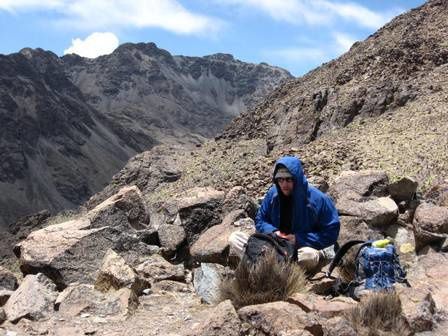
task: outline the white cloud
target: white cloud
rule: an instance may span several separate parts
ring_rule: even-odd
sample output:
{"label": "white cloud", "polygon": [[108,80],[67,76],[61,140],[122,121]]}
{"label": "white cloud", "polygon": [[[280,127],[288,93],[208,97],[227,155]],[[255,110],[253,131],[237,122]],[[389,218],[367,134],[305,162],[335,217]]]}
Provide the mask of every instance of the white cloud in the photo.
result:
{"label": "white cloud", "polygon": [[341,54],[348,51],[352,45],[356,42],[356,39],[346,34],[338,32],[334,32],[333,35],[336,43],[334,48],[337,53],[341,53]]}
{"label": "white cloud", "polygon": [[0,10],[6,10],[12,12],[22,10],[37,9],[42,8],[40,9],[56,8],[62,6],[63,1],[59,0],[0,0]]}
{"label": "white cloud", "polygon": [[355,22],[357,25],[376,29],[388,22],[391,18],[400,12],[388,13],[375,12],[365,7],[353,2],[339,2],[324,0],[223,0],[215,0],[215,2],[225,5],[251,7],[266,13],[274,19],[287,22],[293,24],[300,24],[323,25],[330,24],[339,19]]}
{"label": "white cloud", "polygon": [[377,13],[367,8],[355,3],[337,3],[326,1],[318,1],[321,6],[325,7],[335,15],[347,20],[351,20],[362,26],[370,28],[376,29],[380,27],[389,21],[394,15],[386,13]]}
{"label": "white cloud", "polygon": [[56,10],[62,16],[58,22],[64,25],[68,25],[83,30],[89,30],[110,29],[118,27],[132,27],[136,28],[157,27],[179,34],[209,34],[219,31],[224,24],[222,20],[192,12],[183,7],[178,0],[54,0],[0,0],[0,9],[11,10],[31,10],[49,8]]}
{"label": "white cloud", "polygon": [[113,33],[107,32],[102,33],[100,32],[93,33],[83,40],[78,38],[72,40],[72,45],[64,51],[64,54],[69,54],[73,53],[84,57],[93,58],[103,55],[109,54],[115,50],[119,44],[119,40]]}

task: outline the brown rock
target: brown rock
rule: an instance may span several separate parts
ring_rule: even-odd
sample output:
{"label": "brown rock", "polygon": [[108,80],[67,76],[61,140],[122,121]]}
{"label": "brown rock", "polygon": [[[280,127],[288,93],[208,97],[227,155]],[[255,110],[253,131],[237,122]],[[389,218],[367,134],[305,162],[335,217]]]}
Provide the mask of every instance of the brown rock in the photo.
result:
{"label": "brown rock", "polygon": [[365,221],[369,225],[374,227],[383,228],[395,222],[398,217],[398,207],[392,199],[387,197],[381,197],[375,199],[364,201],[355,201],[343,198],[338,200],[336,207],[341,215],[355,216]]}
{"label": "brown rock", "polygon": [[250,324],[251,328],[260,334],[272,336],[277,335],[323,335],[323,330],[321,325],[317,318],[307,313],[297,305],[286,302],[278,302],[247,306],[238,310],[238,314],[241,320]]}
{"label": "brown rock", "polygon": [[201,322],[189,332],[185,335],[192,336],[236,336],[240,335],[241,322],[230,300],[226,300],[214,307],[204,312],[204,314],[201,318]]}
{"label": "brown rock", "polygon": [[221,224],[213,226],[200,235],[199,239],[194,243],[190,250],[191,257],[200,262],[221,263],[223,264],[227,262],[229,245],[228,240],[230,235],[235,229],[234,222],[245,216],[245,210],[234,210],[226,216]]}
{"label": "brown rock", "polygon": [[149,257],[146,261],[136,267],[137,273],[151,283],[153,283],[165,280],[185,281],[185,275],[184,268],[182,264],[174,265],[165,260],[162,256],[158,255],[154,255]]}
{"label": "brown rock", "polygon": [[323,327],[324,331],[324,335],[329,336],[358,336],[358,334],[353,328],[347,319],[346,319],[342,317],[334,317],[324,322]]}
{"label": "brown rock", "polygon": [[330,318],[342,315],[346,312],[354,307],[357,303],[356,301],[348,297],[338,297],[328,300],[326,300],[321,296],[314,294],[307,294],[297,293],[287,299],[287,302],[298,305],[301,309],[308,313],[309,312],[315,312],[319,315],[325,318]]}
{"label": "brown rock", "polygon": [[401,286],[397,286],[397,293],[400,298],[403,316],[405,317],[409,325],[416,332],[420,332],[432,330],[436,323],[434,313],[435,315],[435,303],[429,290],[424,291],[413,288]]}
{"label": "brown rock", "polygon": [[387,192],[388,177],[384,171],[370,170],[365,170],[361,171],[344,171],[335,179],[334,183],[330,186],[329,192],[338,204],[339,199],[349,199],[358,201],[365,197],[372,196],[385,196]]}
{"label": "brown rock", "polygon": [[171,257],[175,255],[183,245],[184,241],[185,243],[186,235],[183,226],[177,225],[166,224],[161,226],[158,230],[158,234],[161,248],[164,255]]}
{"label": "brown rock", "polygon": [[413,224],[417,248],[419,250],[427,244],[436,243],[441,244],[447,236],[448,232],[448,208],[444,207],[435,206],[428,203],[424,203],[417,207],[414,217]]}
{"label": "brown rock", "polygon": [[131,289],[124,288],[112,293],[105,294],[94,289],[93,285],[79,284],[73,284],[60,293],[55,303],[58,308],[59,313],[63,316],[68,317],[74,317],[79,315],[82,313],[95,315],[110,316],[119,318],[127,316],[134,312],[138,305],[138,298]]}
{"label": "brown rock", "polygon": [[340,220],[341,226],[338,241],[341,246],[348,241],[357,239],[364,240],[375,239],[379,239],[383,238],[380,232],[376,231],[368,226],[366,222],[359,217],[345,216],[340,216]]}
{"label": "brown rock", "polygon": [[102,265],[95,283],[95,289],[104,292],[112,290],[118,290],[122,288],[130,288],[138,297],[144,288],[150,287],[149,283],[139,276],[130,266],[126,264],[125,260],[111,249],[109,249],[103,259]]}
{"label": "brown rock", "polygon": [[8,320],[12,322],[16,322],[22,318],[25,317],[32,320],[39,320],[48,316],[53,312],[53,306],[57,297],[56,286],[52,281],[42,274],[38,274],[36,275],[27,275],[19,287],[11,296],[4,307]]}
{"label": "brown rock", "polygon": [[388,190],[391,196],[397,203],[403,201],[410,201],[416,193],[418,182],[413,179],[409,177],[405,177],[395,182],[388,185]]}

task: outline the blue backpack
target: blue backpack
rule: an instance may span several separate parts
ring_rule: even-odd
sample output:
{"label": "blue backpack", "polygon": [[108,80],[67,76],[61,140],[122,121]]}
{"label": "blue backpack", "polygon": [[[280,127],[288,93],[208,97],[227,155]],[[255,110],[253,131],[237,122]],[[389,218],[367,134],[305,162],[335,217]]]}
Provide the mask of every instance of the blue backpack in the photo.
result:
{"label": "blue backpack", "polygon": [[396,282],[409,285],[406,279],[406,274],[400,264],[395,246],[389,240],[373,241],[367,241],[354,240],[346,243],[339,249],[328,270],[327,275],[329,278],[334,268],[341,263],[343,257],[351,247],[361,243],[355,258],[355,277],[342,292],[351,296],[357,299],[359,290],[370,290],[374,291],[391,290]]}

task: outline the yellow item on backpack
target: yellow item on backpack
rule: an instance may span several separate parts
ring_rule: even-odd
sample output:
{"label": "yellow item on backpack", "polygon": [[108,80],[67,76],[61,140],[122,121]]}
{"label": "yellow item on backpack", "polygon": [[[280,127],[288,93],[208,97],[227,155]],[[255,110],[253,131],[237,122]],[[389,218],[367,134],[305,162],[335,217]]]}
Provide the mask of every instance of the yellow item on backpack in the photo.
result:
{"label": "yellow item on backpack", "polygon": [[387,246],[387,245],[392,243],[392,240],[390,239],[380,239],[382,240],[377,240],[373,242],[372,241],[372,246],[379,248],[383,248]]}

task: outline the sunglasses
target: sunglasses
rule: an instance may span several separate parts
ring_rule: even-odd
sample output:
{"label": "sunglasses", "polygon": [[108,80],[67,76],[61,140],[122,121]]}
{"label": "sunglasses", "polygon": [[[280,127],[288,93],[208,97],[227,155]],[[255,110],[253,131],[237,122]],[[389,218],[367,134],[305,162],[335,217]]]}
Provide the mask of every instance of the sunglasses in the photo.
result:
{"label": "sunglasses", "polygon": [[285,182],[289,183],[293,182],[293,178],[289,177],[283,178],[284,177],[280,177],[276,179],[276,180],[277,183],[281,183]]}

